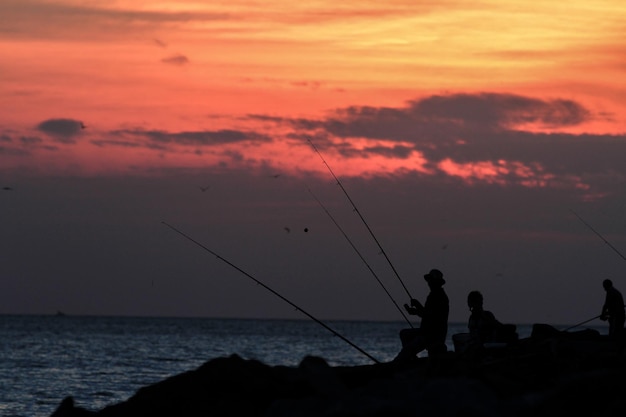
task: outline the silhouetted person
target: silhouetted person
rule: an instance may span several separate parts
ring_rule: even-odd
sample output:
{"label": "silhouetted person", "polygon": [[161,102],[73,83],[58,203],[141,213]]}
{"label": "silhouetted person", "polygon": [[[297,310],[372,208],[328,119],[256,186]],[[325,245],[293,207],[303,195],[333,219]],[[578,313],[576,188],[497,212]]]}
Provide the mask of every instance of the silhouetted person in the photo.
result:
{"label": "silhouetted person", "polygon": [[430,291],[423,306],[417,299],[411,299],[411,306],[404,304],[405,308],[409,314],[421,317],[420,327],[416,329],[403,329],[400,333],[402,349],[393,361],[405,362],[413,359],[420,352],[426,349],[429,357],[447,352],[446,339],[448,327],[449,299],[443,288],[445,282],[442,272],[437,269],[433,269],[423,277],[427,281]]}
{"label": "silhouetted person", "polygon": [[[516,326],[512,324],[504,324],[499,321],[492,312],[484,309],[484,301],[482,293],[475,290],[468,293],[467,302],[470,311],[470,315],[468,321],[468,329],[469,333],[462,333],[454,334],[452,338],[455,346],[455,351],[475,359],[482,357],[487,347],[498,347],[511,342],[518,340],[518,335],[516,331]],[[486,344],[491,344],[491,346],[486,346]]]}
{"label": "silhouetted person", "polygon": [[624,307],[624,300],[622,294],[613,285],[612,281],[606,278],[603,282],[603,287],[606,292],[606,297],[601,311],[600,319],[609,323],[609,337],[616,340],[621,341],[622,339],[626,317]]}
{"label": "silhouetted person", "polygon": [[484,310],[483,303],[484,302],[482,294],[478,291],[471,291],[468,295],[467,301],[469,309],[471,313],[468,322],[468,326],[470,337],[470,346],[475,347],[482,347],[486,343],[497,341],[498,331],[502,325],[491,311]]}

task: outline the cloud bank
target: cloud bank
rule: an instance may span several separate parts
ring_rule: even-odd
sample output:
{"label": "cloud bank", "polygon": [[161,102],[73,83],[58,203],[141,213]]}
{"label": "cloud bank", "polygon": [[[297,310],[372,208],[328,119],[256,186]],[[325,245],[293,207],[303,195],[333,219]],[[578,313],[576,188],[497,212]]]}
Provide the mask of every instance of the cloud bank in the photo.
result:
{"label": "cloud bank", "polygon": [[[311,148],[311,143],[341,165],[345,176],[401,176],[414,173],[441,180],[460,181],[468,185],[485,184],[490,185],[572,189],[594,198],[616,192],[616,184],[623,184],[626,179],[623,156],[626,152],[626,136],[565,133],[564,129],[584,128],[585,123],[601,117],[576,101],[561,99],[545,100],[517,95],[485,92],[478,94],[461,93],[417,98],[397,107],[353,106],[335,109],[320,118],[294,118],[260,114],[253,114],[233,119],[232,128],[180,131],[157,129],[130,128],[100,132],[85,131],[81,121],[69,117],[43,120],[36,125],[36,131],[46,135],[41,137],[25,134],[18,136],[11,132],[3,133],[2,155],[23,157],[38,149],[63,151],[63,147],[76,146],[79,135],[87,136],[81,143],[111,152],[138,153],[159,152],[142,167],[146,170],[189,165],[220,169],[226,164],[239,168],[287,171],[293,175],[320,169]],[[134,171],[142,166],[141,160],[132,163]]]}

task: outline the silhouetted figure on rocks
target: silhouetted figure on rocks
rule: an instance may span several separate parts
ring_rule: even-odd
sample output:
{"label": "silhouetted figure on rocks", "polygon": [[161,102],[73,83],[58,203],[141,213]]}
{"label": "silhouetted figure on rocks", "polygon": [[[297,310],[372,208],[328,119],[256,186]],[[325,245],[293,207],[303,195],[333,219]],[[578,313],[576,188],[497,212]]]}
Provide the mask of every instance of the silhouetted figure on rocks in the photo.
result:
{"label": "silhouetted figure on rocks", "polygon": [[601,311],[600,319],[604,321],[608,320],[609,328],[609,337],[621,342],[623,340],[624,326],[626,318],[624,307],[624,300],[621,292],[616,289],[610,279],[605,279],[603,282],[603,287],[606,292],[606,297]]}
{"label": "silhouetted figure on rocks", "polygon": [[474,348],[483,347],[485,343],[494,342],[498,341],[498,330],[502,327],[502,323],[500,323],[492,312],[484,309],[483,304],[484,300],[482,294],[478,291],[471,291],[468,295],[467,301],[469,309],[471,313],[468,322],[468,327],[470,339],[470,347]]}
{"label": "silhouetted figure on rocks", "polygon": [[447,352],[446,339],[448,327],[449,299],[443,288],[445,282],[442,272],[437,269],[433,269],[423,277],[428,284],[430,291],[423,306],[417,299],[411,299],[411,306],[404,304],[405,308],[409,314],[421,317],[421,323],[419,329],[403,329],[400,333],[402,349],[393,361],[397,362],[406,362],[415,358],[417,354],[426,349],[429,357]]}
{"label": "silhouetted figure on rocks", "polygon": [[486,352],[486,347],[502,347],[511,342],[518,340],[518,336],[516,330],[516,326],[512,324],[504,324],[499,321],[492,312],[484,309],[484,300],[481,292],[475,290],[468,293],[467,302],[470,312],[470,316],[468,322],[468,333],[459,333],[452,336],[456,352],[463,354],[475,359],[482,357]]}

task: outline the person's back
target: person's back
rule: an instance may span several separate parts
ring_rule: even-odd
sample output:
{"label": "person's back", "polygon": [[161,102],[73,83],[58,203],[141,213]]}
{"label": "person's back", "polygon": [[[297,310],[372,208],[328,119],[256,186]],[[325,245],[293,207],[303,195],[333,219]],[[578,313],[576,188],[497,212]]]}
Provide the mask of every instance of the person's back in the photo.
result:
{"label": "person's back", "polygon": [[495,341],[497,336],[497,331],[501,324],[492,312],[484,310],[483,303],[483,295],[478,291],[473,291],[469,293],[467,302],[471,313],[468,322],[468,327],[471,337],[472,343],[477,345]]}
{"label": "person's back", "polygon": [[500,324],[497,320],[492,312],[483,310],[481,311],[472,312],[469,319],[468,324],[469,332],[473,341],[478,344],[478,343],[482,344],[490,342],[495,342],[497,337],[497,330]]}
{"label": "person's back", "polygon": [[438,345],[445,344],[448,327],[449,305],[449,299],[442,286],[434,286],[431,289],[424,306],[420,328],[425,337],[434,345]]}

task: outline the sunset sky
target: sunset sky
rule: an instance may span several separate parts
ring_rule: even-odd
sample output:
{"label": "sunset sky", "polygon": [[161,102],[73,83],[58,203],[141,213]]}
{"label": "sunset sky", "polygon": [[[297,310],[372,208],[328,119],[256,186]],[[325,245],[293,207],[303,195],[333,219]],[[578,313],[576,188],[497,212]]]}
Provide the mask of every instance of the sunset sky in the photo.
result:
{"label": "sunset sky", "polygon": [[611,278],[619,290],[626,291],[626,19],[625,1],[431,1],[287,1],[1,0],[0,7],[0,313],[120,315],[303,318],[302,314],[241,273],[161,223],[174,226],[320,319],[404,320],[395,305],[428,295],[422,275],[433,267],[443,270],[454,322],[467,320],[466,294],[474,288],[484,293],[486,306],[505,322],[577,323],[598,315],[604,298],[601,280]]}

